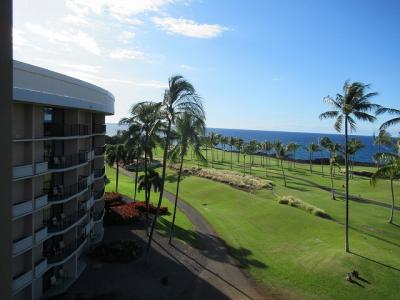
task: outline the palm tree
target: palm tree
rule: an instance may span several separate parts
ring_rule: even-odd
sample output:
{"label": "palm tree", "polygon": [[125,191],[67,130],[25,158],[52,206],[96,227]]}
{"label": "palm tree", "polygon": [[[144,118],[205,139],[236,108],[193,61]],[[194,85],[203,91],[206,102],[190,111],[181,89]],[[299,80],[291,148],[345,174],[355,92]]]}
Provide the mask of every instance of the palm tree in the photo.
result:
{"label": "palm tree", "polygon": [[[144,176],[147,177],[148,175],[148,157],[151,161],[153,157],[153,149],[155,148],[155,144],[158,139],[158,134],[161,128],[162,124],[160,121],[160,115],[161,103],[157,103],[146,101],[135,104],[131,107],[130,114],[130,118],[122,118],[119,123],[129,125],[129,128],[136,131],[139,143],[139,147],[144,150]],[[149,200],[150,195],[145,188],[145,199],[147,203]],[[138,164],[137,167],[138,170]]]}
{"label": "palm tree", "polygon": [[309,153],[309,163],[310,171],[312,174],[313,170],[312,167],[313,153],[319,151],[320,151],[319,145],[313,142],[306,147],[306,149]]}
{"label": "palm tree", "polygon": [[106,150],[106,157],[105,159],[107,164],[111,167],[113,167],[115,163],[116,165],[116,190],[114,191],[118,192],[119,174],[119,167],[121,162],[123,161],[126,154],[126,150],[124,146],[125,145],[119,144],[117,145],[109,145]]}
{"label": "palm tree", "polygon": [[324,147],[329,153],[330,173],[331,187],[332,199],[335,200],[334,184],[333,179],[334,172],[334,168],[340,166],[338,165],[337,156],[337,152],[339,152],[341,148],[340,144],[336,143],[333,143],[329,138],[327,138],[328,140],[323,141]]}
{"label": "palm tree", "polygon": [[[211,143],[212,149],[211,147],[212,163],[212,167],[214,167],[214,153],[213,149],[220,143],[220,135],[214,132],[211,132],[210,136],[209,134],[209,138]],[[217,151],[217,161],[218,159],[218,149]]]}
{"label": "palm tree", "polygon": [[228,137],[222,136],[221,135],[220,142],[222,145],[222,151],[223,149],[222,156],[222,162],[224,162],[225,158],[226,145],[227,145],[229,141]]}
{"label": "palm tree", "polygon": [[236,138],[231,136],[228,141],[228,145],[230,146],[230,167],[232,170],[232,160],[233,150],[233,146],[237,145],[236,144]]}
{"label": "palm tree", "polygon": [[295,168],[296,156],[296,151],[300,148],[300,144],[293,142],[292,142],[288,144],[287,147],[288,152],[291,152],[292,154],[293,165]]}
{"label": "palm tree", "polygon": [[[381,153],[381,146],[391,147],[393,144],[392,138],[390,134],[385,129],[381,129],[379,132],[378,136],[374,138],[374,144],[377,145],[378,145],[378,153]],[[380,166],[380,164],[378,160],[376,161],[378,169]]]}
{"label": "palm tree", "polygon": [[[275,152],[276,155],[277,153],[277,152],[281,150],[282,147],[283,149],[283,145],[281,141],[277,140],[274,141],[272,146]],[[277,158],[277,166],[279,166],[279,161]]]}
{"label": "palm tree", "polygon": [[394,154],[380,153],[376,155],[379,156],[379,161],[385,162],[385,164],[377,170],[371,179],[371,184],[375,187],[377,179],[382,178],[389,178],[390,182],[392,202],[391,211],[390,217],[388,222],[393,224],[395,205],[395,200],[393,183],[394,179],[399,178],[400,176],[400,157]]}
{"label": "palm tree", "polygon": [[376,110],[382,107],[369,101],[378,94],[376,92],[366,93],[370,86],[359,82],[352,82],[346,81],[343,87],[343,95],[337,94],[335,98],[328,96],[324,98],[324,102],[334,107],[333,110],[320,114],[319,119],[333,118],[336,119],[334,127],[339,133],[344,122],[345,128],[345,156],[346,178],[346,215],[345,238],[345,251],[350,252],[348,235],[349,229],[349,175],[348,152],[348,128],[350,125],[350,130],[355,131],[356,129],[356,120],[354,119],[371,122],[375,122],[376,118],[368,113],[371,111],[378,111]]}
{"label": "palm tree", "polygon": [[273,148],[273,144],[271,142],[267,141],[265,143],[265,148],[266,154],[268,157],[268,163],[270,166],[270,153]]}
{"label": "palm tree", "polygon": [[154,230],[159,213],[162,202],[166,173],[166,164],[170,140],[171,128],[175,123],[176,117],[185,112],[188,112],[198,119],[205,119],[204,109],[200,98],[196,92],[192,84],[190,83],[181,76],[177,75],[170,78],[168,88],[165,92],[162,104],[164,118],[167,124],[165,135],[165,139],[162,170],[162,184],[160,190],[157,206],[156,214],[152,223],[150,234],[146,250],[146,257],[149,252],[151,245]]}
{"label": "palm tree", "polygon": [[324,157],[323,149],[324,149],[329,152],[328,149],[328,148],[330,144],[331,146],[332,142],[329,138],[329,137],[324,136],[326,137],[322,137],[319,141],[319,146],[321,147],[321,151],[320,149],[322,155],[321,158],[321,166],[322,174],[324,177],[324,172],[323,165]]}
{"label": "palm tree", "polygon": [[236,145],[235,145],[237,149],[237,162],[239,165],[240,155],[243,148],[244,143],[243,139],[239,138],[237,138],[236,141]]}
{"label": "palm tree", "polygon": [[281,171],[283,176],[284,184],[285,188],[287,186],[285,174],[283,166],[283,161],[286,157],[287,158],[288,153],[287,147],[281,143],[276,143],[275,150],[275,152],[278,163],[278,165],[280,161]]}
{"label": "palm tree", "polygon": [[154,192],[158,192],[160,190],[162,183],[161,176],[160,178],[159,173],[152,169],[149,169],[148,172],[143,175],[140,176],[138,182],[139,184],[138,188],[139,192],[143,190],[145,191],[146,214],[146,227],[147,233],[148,235],[149,215],[149,209],[150,201],[151,189],[153,188]]}
{"label": "palm tree", "polygon": [[204,133],[205,129],[205,124],[204,119],[197,118],[193,117],[190,113],[185,112],[177,118],[176,122],[176,126],[175,130],[178,138],[176,139],[174,148],[170,151],[170,157],[173,162],[179,160],[180,164],[179,169],[176,189],[173,216],[170,228],[169,243],[171,243],[173,235],[176,213],[182,170],[185,155],[187,154],[189,147],[191,147],[196,157],[202,160],[205,159],[201,152],[201,137]]}
{"label": "palm tree", "polygon": [[354,166],[355,156],[358,151],[364,147],[364,146],[360,140],[356,139],[352,138],[349,142],[348,148],[349,147],[348,151],[349,157],[349,162],[351,170],[351,176],[353,179],[353,172]]}

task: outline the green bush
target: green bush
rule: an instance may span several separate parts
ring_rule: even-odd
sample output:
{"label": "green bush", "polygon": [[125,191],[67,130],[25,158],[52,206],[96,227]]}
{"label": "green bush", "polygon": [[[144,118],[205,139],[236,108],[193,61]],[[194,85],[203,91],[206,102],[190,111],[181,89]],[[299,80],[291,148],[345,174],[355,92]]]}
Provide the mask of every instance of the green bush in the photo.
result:
{"label": "green bush", "polygon": [[310,204],[292,196],[284,196],[277,200],[279,204],[287,205],[301,209],[314,215],[323,218],[330,219],[330,217],[325,211]]}

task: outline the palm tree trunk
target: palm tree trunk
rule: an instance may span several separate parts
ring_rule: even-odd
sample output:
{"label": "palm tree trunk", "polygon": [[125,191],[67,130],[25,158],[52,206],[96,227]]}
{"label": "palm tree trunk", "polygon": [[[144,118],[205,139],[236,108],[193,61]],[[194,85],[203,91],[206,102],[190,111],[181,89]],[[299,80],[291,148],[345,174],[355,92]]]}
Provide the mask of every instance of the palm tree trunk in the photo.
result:
{"label": "palm tree trunk", "polygon": [[177,182],[174,207],[172,222],[170,227],[169,244],[171,244],[173,236],[174,227],[176,215],[177,206],[179,191],[180,182],[183,165],[183,156],[181,156],[181,160],[180,165]]}
{"label": "palm tree trunk", "polygon": [[294,151],[293,156],[294,157],[293,166],[295,169],[296,157],[296,151]]}
{"label": "palm tree trunk", "polygon": [[134,195],[133,200],[136,201],[137,189],[138,176],[139,170],[138,172],[139,166],[139,154],[138,152],[136,159],[136,163],[135,178]]}
{"label": "palm tree trunk", "polygon": [[164,188],[166,173],[166,162],[167,158],[170,139],[170,135],[172,123],[169,119],[166,135],[166,139],[164,149],[163,157],[162,176],[162,185],[161,183],[159,198],[157,206],[156,213],[153,220],[147,245],[146,250],[146,262],[147,260],[148,254],[150,249],[153,236],[154,230],[157,220],[162,202],[163,196]]}
{"label": "palm tree trunk", "polygon": [[148,173],[147,154],[147,139],[148,141],[147,133],[146,133],[144,145],[144,173],[145,179],[144,177],[145,185],[145,190],[144,188],[145,194],[146,214],[146,232],[147,236],[149,234],[148,230],[149,224],[149,195],[147,186],[148,184]]}
{"label": "palm tree trunk", "polygon": [[245,175],[246,173],[246,157],[244,154],[244,158],[243,171]]}
{"label": "palm tree trunk", "polygon": [[231,163],[230,167],[232,170],[232,144],[230,147],[231,154],[230,152],[230,157]]}
{"label": "palm tree trunk", "polygon": [[117,159],[116,165],[117,163],[116,174],[116,192],[118,192],[119,175],[119,162]]}
{"label": "palm tree trunk", "polygon": [[213,147],[211,147],[211,151],[212,161],[212,168],[214,168],[214,153],[213,149],[214,151]]}
{"label": "palm tree trunk", "polygon": [[333,175],[332,165],[330,162],[330,171],[331,187],[332,199],[335,200],[335,194],[334,190]]}
{"label": "palm tree trunk", "polygon": [[286,179],[284,170],[283,165],[282,159],[281,162],[281,169],[283,177],[284,183],[285,188],[287,186],[286,183]]}
{"label": "palm tree trunk", "polygon": [[312,172],[312,159],[311,150],[309,153],[309,157],[310,169],[311,174]]}
{"label": "palm tree trunk", "polygon": [[348,151],[348,119],[346,114],[345,116],[345,164],[346,174],[345,193],[346,209],[345,230],[345,250],[346,252],[350,252],[349,243],[349,172]]}
{"label": "palm tree trunk", "polygon": [[389,223],[393,223],[394,214],[395,204],[394,194],[393,181],[393,177],[390,178],[391,190],[392,202],[391,211],[391,215],[389,221]]}

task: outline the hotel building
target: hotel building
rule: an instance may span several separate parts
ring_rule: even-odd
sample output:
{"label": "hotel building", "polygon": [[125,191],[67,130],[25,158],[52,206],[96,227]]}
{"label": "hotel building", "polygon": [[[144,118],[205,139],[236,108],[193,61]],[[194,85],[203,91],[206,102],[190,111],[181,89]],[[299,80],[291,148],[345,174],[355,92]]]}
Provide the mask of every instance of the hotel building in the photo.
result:
{"label": "hotel building", "polygon": [[111,93],[89,83],[25,63],[14,61],[13,84],[12,144],[12,193],[11,202],[12,254],[10,258],[12,265],[12,289],[13,299],[40,299],[56,295],[65,291],[79,276],[85,268],[85,254],[89,248],[101,241],[103,236],[104,196],[104,189],[105,116],[114,113],[114,98]]}

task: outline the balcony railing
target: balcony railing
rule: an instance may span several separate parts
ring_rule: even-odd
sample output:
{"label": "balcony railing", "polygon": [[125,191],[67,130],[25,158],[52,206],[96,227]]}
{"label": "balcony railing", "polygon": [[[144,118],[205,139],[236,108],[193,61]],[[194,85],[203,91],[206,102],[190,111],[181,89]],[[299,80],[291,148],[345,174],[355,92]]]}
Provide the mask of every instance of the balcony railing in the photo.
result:
{"label": "balcony railing", "polygon": [[30,213],[33,211],[33,202],[31,201],[26,201],[20,203],[14,204],[12,209],[13,215],[14,218]]}
{"label": "balcony railing", "polygon": [[98,147],[94,147],[94,154],[97,156],[104,155],[105,151],[105,146],[96,146]]}
{"label": "balcony railing", "polygon": [[45,160],[49,162],[48,163],[50,169],[62,169],[71,167],[82,164],[88,161],[89,159],[89,152],[85,150],[80,150],[79,153],[72,154],[68,155],[60,156],[45,157]]}
{"label": "balcony railing", "polygon": [[46,257],[49,264],[53,264],[59,262],[63,260],[75,252],[82,244],[85,240],[86,239],[86,235],[82,235],[82,236],[78,238],[74,241],[73,242],[66,245],[64,245],[61,241],[58,246],[53,248],[48,252],[44,251],[44,256]]}
{"label": "balcony railing", "polygon": [[94,200],[99,200],[104,194],[104,187],[103,189],[99,191],[95,191],[93,192]]}
{"label": "balcony railing", "polygon": [[14,166],[13,169],[13,179],[25,177],[34,175],[33,174],[33,165],[31,164],[25,164],[27,165]]}
{"label": "balcony railing", "polygon": [[35,209],[38,209],[44,207],[48,204],[48,194],[42,194],[44,195],[40,195],[35,198]]}
{"label": "balcony railing", "polygon": [[45,258],[43,259],[37,263],[36,262],[34,269],[36,279],[37,278],[39,278],[39,276],[46,272],[47,268],[47,258]]}
{"label": "balcony railing", "polygon": [[67,216],[62,213],[56,216],[51,216],[48,220],[44,221],[45,226],[49,227],[48,228],[48,233],[53,233],[61,231],[68,228],[82,218],[86,213],[87,212],[83,209],[79,211],[74,213]]}
{"label": "balcony railing", "polygon": [[88,135],[89,133],[89,129],[88,125],[82,124],[44,124],[44,136],[47,137],[58,137],[79,136]]}
{"label": "balcony railing", "polygon": [[38,244],[40,243],[47,238],[48,234],[48,228],[46,227],[42,227],[42,228],[36,231],[35,234],[35,243]]}
{"label": "balcony railing", "polygon": [[32,236],[29,236],[13,241],[13,254],[16,255],[32,247],[33,243],[33,238]]}
{"label": "balcony railing", "polygon": [[61,201],[65,199],[69,198],[79,193],[87,188],[87,178],[85,177],[80,180],[76,183],[68,186],[58,185],[56,185],[48,189],[45,189],[45,193],[48,194],[48,201],[52,202],[55,201]]}
{"label": "balcony railing", "polygon": [[97,124],[93,125],[93,133],[98,134],[107,132],[106,131],[106,125],[104,124]]}
{"label": "balcony railing", "polygon": [[104,208],[101,212],[94,212],[93,215],[93,220],[95,223],[99,221],[103,218],[105,212]]}
{"label": "balcony railing", "polygon": [[94,177],[97,178],[98,178],[104,175],[105,173],[105,167],[104,167],[100,169],[94,169]]}
{"label": "balcony railing", "polygon": [[31,282],[33,278],[33,274],[31,270],[27,272],[13,278],[13,291],[16,291],[21,289],[27,285]]}

